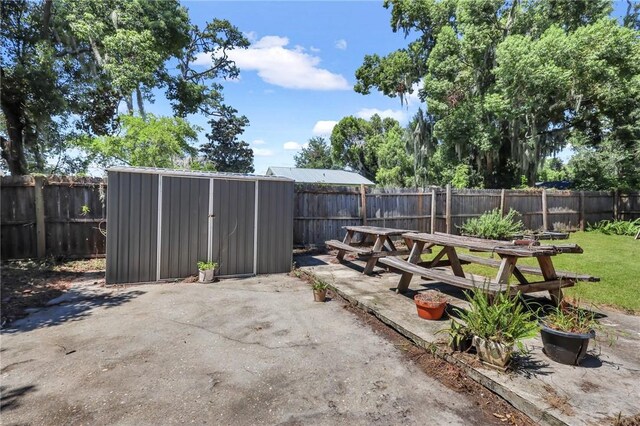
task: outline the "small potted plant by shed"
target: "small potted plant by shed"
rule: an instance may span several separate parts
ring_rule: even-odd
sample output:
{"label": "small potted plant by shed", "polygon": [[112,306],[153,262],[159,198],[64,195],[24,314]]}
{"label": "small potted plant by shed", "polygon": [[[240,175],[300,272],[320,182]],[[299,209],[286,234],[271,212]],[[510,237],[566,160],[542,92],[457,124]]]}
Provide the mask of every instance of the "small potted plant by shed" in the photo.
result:
{"label": "small potted plant by shed", "polygon": [[430,320],[439,320],[443,315],[447,302],[446,296],[438,291],[434,290],[429,290],[419,293],[414,296],[414,300],[417,309],[418,315],[422,318]]}
{"label": "small potted plant by shed", "polygon": [[199,272],[199,282],[204,283],[212,282],[214,279],[215,273],[218,268],[218,264],[215,262],[203,261],[199,261],[197,265]]}
{"label": "small potted plant by shed", "polygon": [[541,327],[541,335],[543,343],[543,352],[551,359],[562,364],[579,365],[586,355],[590,339],[595,339],[595,331],[599,326],[594,313],[578,307],[571,306],[562,302],[540,319]]}
{"label": "small potted plant by shed", "polygon": [[328,285],[326,282],[318,278],[314,278],[312,285],[314,298],[314,301],[319,302],[325,302]]}
{"label": "small potted plant by shed", "polygon": [[490,365],[505,368],[511,360],[515,351],[527,351],[521,340],[536,337],[539,327],[534,315],[519,300],[519,294],[509,296],[508,291],[498,293],[491,299],[482,288],[475,288],[467,298],[470,304],[469,309],[465,311],[457,309],[456,311],[460,318],[465,322],[466,326],[473,335],[473,343],[479,359]]}

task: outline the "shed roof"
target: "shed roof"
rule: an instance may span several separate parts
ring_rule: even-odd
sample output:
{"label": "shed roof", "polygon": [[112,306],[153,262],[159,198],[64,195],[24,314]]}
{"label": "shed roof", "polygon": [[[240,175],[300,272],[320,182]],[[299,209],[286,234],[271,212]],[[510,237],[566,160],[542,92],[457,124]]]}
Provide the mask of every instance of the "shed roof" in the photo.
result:
{"label": "shed roof", "polygon": [[316,183],[329,184],[352,185],[374,185],[374,183],[357,173],[343,170],[319,169],[315,169],[288,167],[269,167],[266,174],[269,176],[277,176],[292,179],[299,183]]}
{"label": "shed roof", "polygon": [[130,173],[135,173],[154,174],[166,176],[198,177],[243,180],[249,180],[253,181],[260,180],[283,181],[291,181],[292,179],[282,176],[270,176],[246,174],[232,173],[208,172],[201,171],[181,170],[160,168],[146,167],[126,167],[112,167],[107,169],[107,171]]}

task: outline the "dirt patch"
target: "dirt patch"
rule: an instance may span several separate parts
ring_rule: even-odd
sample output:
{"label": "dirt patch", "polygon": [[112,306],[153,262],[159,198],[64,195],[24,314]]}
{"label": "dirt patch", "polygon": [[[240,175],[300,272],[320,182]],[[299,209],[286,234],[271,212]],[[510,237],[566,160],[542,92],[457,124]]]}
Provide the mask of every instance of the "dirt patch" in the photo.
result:
{"label": "dirt patch", "polygon": [[571,416],[575,413],[573,409],[569,403],[569,397],[565,395],[561,395],[557,392],[555,388],[547,384],[546,383],[543,387],[546,392],[544,396],[545,401],[552,407],[569,416]]}
{"label": "dirt patch", "polygon": [[105,267],[105,258],[68,261],[59,261],[52,259],[41,261],[26,260],[1,262],[0,271],[0,280],[2,284],[0,290],[0,298],[1,322],[2,326],[25,316],[29,313],[29,309],[44,307],[48,301],[61,295],[70,287],[71,283],[90,272],[96,272],[96,280],[100,280],[104,273]]}
{"label": "dirt patch", "polygon": [[592,392],[596,391],[601,388],[600,387],[600,386],[594,383],[584,380],[580,385],[581,390],[585,392]]}
{"label": "dirt patch", "polygon": [[484,418],[478,420],[485,424],[490,424],[532,426],[536,424],[528,417],[516,409],[503,399],[467,376],[464,370],[438,357],[428,350],[417,346],[375,317],[353,306],[334,292],[331,292],[331,297],[344,302],[344,308],[350,311],[359,319],[370,327],[378,334],[390,342],[403,353],[405,357],[413,362],[427,375],[436,379],[449,388],[463,394],[472,399]]}

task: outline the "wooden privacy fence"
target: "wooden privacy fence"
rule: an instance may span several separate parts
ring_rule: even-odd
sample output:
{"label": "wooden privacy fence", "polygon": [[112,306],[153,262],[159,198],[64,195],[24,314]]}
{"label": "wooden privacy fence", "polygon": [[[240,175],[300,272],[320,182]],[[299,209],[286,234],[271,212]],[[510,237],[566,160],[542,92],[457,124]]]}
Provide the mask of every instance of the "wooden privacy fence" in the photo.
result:
{"label": "wooden privacy fence", "polygon": [[103,227],[106,216],[106,182],[100,178],[79,177],[41,176],[12,176],[2,178],[0,184],[0,211],[1,239],[0,254],[3,259],[39,258],[50,256],[58,256],[72,258],[97,257],[105,255],[106,239],[98,228]]}
{"label": "wooden privacy fence", "polygon": [[[511,207],[518,211],[526,228],[554,230],[570,228],[584,229],[588,223],[614,218],[628,220],[640,217],[640,193],[534,190],[456,190],[449,187],[420,191],[413,189],[375,189],[360,187],[312,185],[296,185],[294,205],[294,245],[299,246],[322,245],[326,240],[340,238],[344,235],[342,225],[368,225],[419,230],[425,232],[437,231],[458,234],[458,229],[466,220],[496,208],[506,213]],[[106,229],[106,180],[98,178],[24,176],[26,177],[1,177],[0,194],[1,258],[14,259],[53,256],[72,257],[88,257],[103,256],[105,252],[105,238],[98,228]]]}
{"label": "wooden privacy fence", "polygon": [[499,209],[506,214],[511,208],[520,212],[525,228],[533,230],[547,230],[584,229],[587,224],[614,218],[629,220],[640,217],[640,192],[622,194],[609,191],[506,190],[494,190],[438,188],[421,191],[402,189],[384,189],[342,186],[296,185],[294,221],[294,244],[298,246],[319,245],[330,239],[340,239],[344,234],[342,227],[348,225],[369,225],[417,230],[423,232],[437,231],[459,234],[458,227],[470,218],[479,216],[488,210]]}

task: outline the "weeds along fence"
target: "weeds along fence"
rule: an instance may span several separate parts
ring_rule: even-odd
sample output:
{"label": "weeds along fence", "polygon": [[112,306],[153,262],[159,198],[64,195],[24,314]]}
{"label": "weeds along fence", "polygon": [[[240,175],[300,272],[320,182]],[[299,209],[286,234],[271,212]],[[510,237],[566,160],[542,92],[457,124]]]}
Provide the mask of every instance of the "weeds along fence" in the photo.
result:
{"label": "weeds along fence", "polygon": [[[543,229],[551,230],[584,229],[588,224],[607,219],[631,220],[640,217],[640,193],[534,190],[484,190],[440,188],[423,190],[409,189],[384,189],[347,186],[299,185],[295,188],[294,221],[294,245],[299,246],[321,245],[328,239],[342,238],[344,234],[342,227],[346,225],[366,225],[409,229],[424,232],[436,231],[458,233],[458,228],[468,219],[497,208],[506,213],[512,208],[518,211],[526,228],[534,230]],[[0,256],[5,259],[56,257],[104,257],[106,247],[105,238],[100,229],[106,230],[106,180],[99,178],[49,176],[45,177],[2,177],[0,181]]]}
{"label": "weeds along fence", "polygon": [[0,178],[0,230],[1,236],[0,255],[4,259],[42,258],[50,256],[72,258],[103,257],[105,253],[106,245],[105,237],[99,230],[100,225],[104,228],[106,216],[106,182],[100,178],[49,176],[12,176]]}

